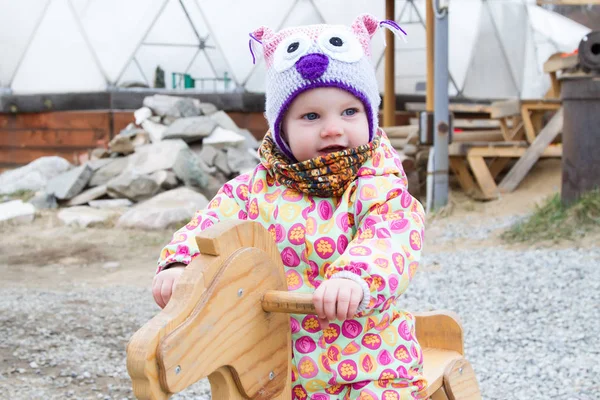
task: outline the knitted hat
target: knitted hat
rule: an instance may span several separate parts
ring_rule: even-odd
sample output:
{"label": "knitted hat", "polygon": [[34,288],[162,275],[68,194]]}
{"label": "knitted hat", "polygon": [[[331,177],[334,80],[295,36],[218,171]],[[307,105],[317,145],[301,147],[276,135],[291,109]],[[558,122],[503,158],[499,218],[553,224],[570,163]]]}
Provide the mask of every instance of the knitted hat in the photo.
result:
{"label": "knitted hat", "polygon": [[368,119],[370,142],[378,129],[378,109],[381,101],[374,67],[370,60],[370,40],[381,26],[387,27],[395,33],[401,32],[407,34],[393,21],[378,21],[375,17],[365,14],[356,18],[352,26],[320,24],[290,28],[275,32],[266,27],[261,27],[250,34],[250,48],[254,61],[253,41],[259,42],[262,46],[267,69],[266,88],[266,116],[276,144],[288,158],[295,160],[290,148],[282,136],[281,127],[284,115],[295,98],[304,91],[320,87],[333,87],[345,90],[363,102]]}

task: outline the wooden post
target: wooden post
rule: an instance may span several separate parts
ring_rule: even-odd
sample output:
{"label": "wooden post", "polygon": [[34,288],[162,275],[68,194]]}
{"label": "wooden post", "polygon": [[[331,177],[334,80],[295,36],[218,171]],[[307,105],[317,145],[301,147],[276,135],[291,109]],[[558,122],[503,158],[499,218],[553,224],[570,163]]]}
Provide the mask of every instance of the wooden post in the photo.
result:
{"label": "wooden post", "polygon": [[[385,67],[385,85],[383,114],[383,126],[386,127],[396,125],[395,120],[395,104],[396,100],[395,91],[395,46],[394,33],[390,30],[386,30]],[[391,20],[395,20],[395,0],[386,0],[386,19]]]}
{"label": "wooden post", "polygon": [[431,1],[426,1],[426,41],[427,63],[426,95],[426,111],[429,113],[433,113],[434,109],[434,21],[433,6]]}

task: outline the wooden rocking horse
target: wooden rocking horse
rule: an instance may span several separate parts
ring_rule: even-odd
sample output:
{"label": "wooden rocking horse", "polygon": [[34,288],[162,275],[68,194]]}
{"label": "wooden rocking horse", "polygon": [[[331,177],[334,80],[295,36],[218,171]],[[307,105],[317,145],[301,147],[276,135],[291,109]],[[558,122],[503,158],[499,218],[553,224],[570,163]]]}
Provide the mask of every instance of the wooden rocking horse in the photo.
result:
{"label": "wooden rocking horse", "polygon": [[[242,399],[291,399],[291,334],[288,313],[315,314],[311,295],[288,293],[283,264],[270,234],[259,223],[243,221],[225,221],[202,232],[196,239],[200,253],[184,271],[167,306],[134,334],[127,347],[127,365],[136,398],[146,400],[161,400],[181,391],[203,378],[208,377],[213,399],[235,400]],[[415,313],[417,337],[424,352],[424,373],[429,383],[428,393],[432,399],[469,400],[481,399],[477,380],[470,364],[463,356],[463,330],[456,318],[449,312]]]}

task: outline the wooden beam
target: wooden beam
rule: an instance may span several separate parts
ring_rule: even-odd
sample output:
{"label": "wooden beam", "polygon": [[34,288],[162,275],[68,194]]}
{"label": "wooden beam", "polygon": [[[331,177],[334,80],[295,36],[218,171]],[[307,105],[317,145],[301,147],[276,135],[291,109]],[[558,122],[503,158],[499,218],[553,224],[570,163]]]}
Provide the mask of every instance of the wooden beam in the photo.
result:
{"label": "wooden beam", "polygon": [[476,185],[467,167],[463,158],[459,157],[450,157],[449,160],[450,167],[456,176],[459,183],[467,195],[471,195],[477,190]]}
{"label": "wooden beam", "polygon": [[[395,92],[395,46],[394,33],[390,30],[386,30],[385,35],[386,40],[385,57],[385,81],[384,104],[383,108],[384,117],[383,126],[395,126],[395,105],[396,101]],[[395,20],[395,0],[386,0],[386,19],[391,20]]]}
{"label": "wooden beam", "polygon": [[[491,106],[488,104],[480,104],[476,103],[472,104],[468,103],[449,103],[449,111],[457,113],[472,113],[491,114]],[[427,111],[426,104],[427,103],[408,102],[404,104],[407,111]]]}
{"label": "wooden beam", "polygon": [[505,117],[516,115],[520,115],[520,101],[517,99],[513,100],[509,100],[499,101],[492,103],[491,108],[491,118],[495,119]]}
{"label": "wooden beam", "polygon": [[426,46],[427,68],[426,93],[426,111],[429,113],[433,113],[434,109],[434,36],[434,18],[433,5],[431,1],[426,1]]}
{"label": "wooden beam", "polygon": [[499,185],[501,192],[510,192],[514,191],[540,157],[556,137],[562,131],[563,125],[563,109],[561,108],[552,118],[549,123],[545,126],[525,153],[512,168]]}
{"label": "wooden beam", "polygon": [[555,72],[575,67],[578,63],[578,55],[575,54],[565,57],[560,53],[558,53],[553,55],[544,63],[543,68],[544,72],[547,73]]}
{"label": "wooden beam", "polygon": [[495,199],[499,197],[499,192],[493,177],[490,172],[482,156],[468,156],[467,160],[472,171],[485,199]]}

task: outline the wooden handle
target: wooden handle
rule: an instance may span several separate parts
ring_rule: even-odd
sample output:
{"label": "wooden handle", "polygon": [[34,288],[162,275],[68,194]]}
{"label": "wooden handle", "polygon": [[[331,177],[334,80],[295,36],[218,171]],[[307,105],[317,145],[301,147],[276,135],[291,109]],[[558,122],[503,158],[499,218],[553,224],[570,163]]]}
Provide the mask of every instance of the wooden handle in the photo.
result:
{"label": "wooden handle", "polygon": [[265,312],[287,313],[296,314],[316,314],[316,311],[312,301],[312,294],[308,293],[292,293],[283,291],[269,290],[264,293],[262,301],[262,307]]}

